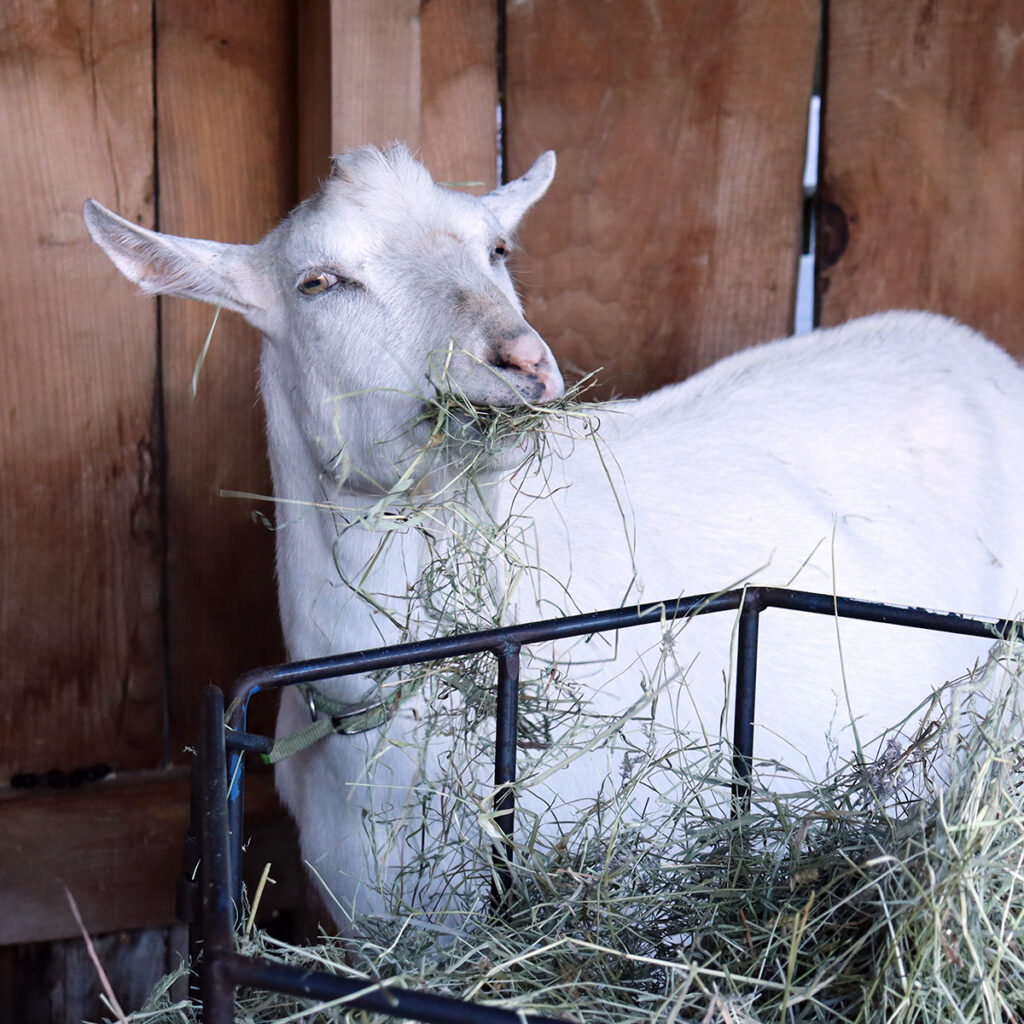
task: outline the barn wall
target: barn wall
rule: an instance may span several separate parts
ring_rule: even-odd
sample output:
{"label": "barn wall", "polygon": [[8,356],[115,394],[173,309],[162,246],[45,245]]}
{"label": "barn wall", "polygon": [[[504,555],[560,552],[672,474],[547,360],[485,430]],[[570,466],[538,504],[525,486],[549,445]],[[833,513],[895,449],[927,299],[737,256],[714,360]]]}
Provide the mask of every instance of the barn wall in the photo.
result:
{"label": "barn wall", "polygon": [[818,293],[822,323],[829,324],[885,308],[919,307],[952,315],[980,329],[1018,356],[1024,356],[1024,239],[1020,215],[1024,199],[1024,6],[1014,0],[981,0],[977,2],[885,4],[867,0],[844,0],[831,4],[826,57],[821,268]]}
{"label": "barn wall", "polygon": [[8,185],[0,202],[0,290],[0,387],[3,391],[0,448],[4,499],[0,508],[0,641],[3,645],[2,692],[7,713],[0,720],[0,762],[4,774],[111,761],[131,770],[157,766],[160,756],[163,632],[160,603],[162,547],[159,395],[157,391],[157,319],[153,304],[131,301],[92,258],[81,228],[81,202],[88,193],[107,194],[132,220],[153,223],[152,44],[148,5],[90,4],[84,1],[63,3],[57,13],[27,2],[5,12],[0,80],[0,143]]}
{"label": "barn wall", "polygon": [[[213,308],[185,300],[161,299],[162,387],[166,449],[168,704],[171,757],[177,761],[198,732],[199,690],[209,682],[226,683],[246,669],[282,659],[273,588],[273,534],[251,517],[253,502],[221,496],[224,490],[269,495],[270,481],[265,451],[263,415],[256,393],[259,334],[234,314],[220,317],[192,397],[193,372],[213,317]],[[273,0],[218,0],[197,5],[160,0],[155,4],[157,136],[160,230],[222,240],[254,242],[263,236],[296,202],[295,60],[294,9]]]}
{"label": "barn wall", "polygon": [[[210,681],[226,684],[243,669],[283,657],[273,589],[272,534],[249,517],[254,503],[220,498],[221,488],[267,494],[269,483],[255,383],[259,338],[236,318],[222,317],[193,400],[188,387],[213,312],[139,297],[112,269],[84,232],[80,206],[91,195],[139,224],[216,237],[255,241],[296,201],[295,8],[288,3],[67,0],[43,4],[11,0],[0,16],[0,143],[7,187],[0,202],[0,387],[5,412],[0,421],[0,693],[6,710],[0,724],[0,1019],[26,1022],[100,1018],[96,981],[69,911],[63,886],[71,890],[127,1005],[138,1002],[139,979],[163,974],[181,943],[174,922],[174,889],[189,798],[185,746],[194,741],[199,689]],[[259,846],[276,860],[296,857],[267,775],[252,790]],[[103,782],[66,785],[78,769],[100,763],[116,770]],[[8,787],[12,775],[51,773],[62,786]]]}
{"label": "barn wall", "polygon": [[738,348],[786,332],[792,322],[807,111],[813,83],[820,17],[815,4],[753,4],[732,0],[712,4],[632,1],[584,5],[572,0],[531,0],[509,6],[507,73],[507,149],[510,175],[521,173],[541,149],[557,149],[560,168],[546,202],[549,214],[528,219],[522,232],[528,259],[527,313],[561,360],[588,372],[601,367],[602,393],[637,395],[684,377]]}
{"label": "barn wall", "polygon": [[[756,6],[736,0],[516,0],[218,0],[198,6],[167,0],[9,0],[0,19],[0,140],[8,185],[0,199],[0,480],[1,784],[14,774],[110,764],[118,778],[78,789],[0,789],[0,980],[0,1015],[43,955],[23,944],[75,936],[58,877],[72,884],[90,931],[157,928],[165,951],[188,787],[183,771],[202,686],[283,656],[273,594],[272,535],[252,517],[265,503],[221,496],[222,490],[266,494],[269,485],[255,385],[259,338],[234,314],[221,317],[193,399],[190,381],[213,311],[179,301],[138,298],[85,235],[80,203],[91,195],[139,223],[206,237],[253,242],[326,172],[332,150],[401,138],[417,149],[439,180],[494,186],[500,170],[516,176],[546,147],[560,154],[553,190],[525,223],[517,268],[529,315],[571,375],[602,368],[602,393],[635,394],[686,375],[731,351],[789,329],[800,240],[804,129],[820,31],[824,30],[824,115],[817,302],[823,324],[895,304],[951,312],[1024,355],[1023,234],[1015,228],[1024,190],[1024,10],[1013,0],[832,1],[823,25],[819,2]],[[252,784],[253,821],[276,857],[293,858],[266,775]],[[106,943],[111,958],[143,939]]]}

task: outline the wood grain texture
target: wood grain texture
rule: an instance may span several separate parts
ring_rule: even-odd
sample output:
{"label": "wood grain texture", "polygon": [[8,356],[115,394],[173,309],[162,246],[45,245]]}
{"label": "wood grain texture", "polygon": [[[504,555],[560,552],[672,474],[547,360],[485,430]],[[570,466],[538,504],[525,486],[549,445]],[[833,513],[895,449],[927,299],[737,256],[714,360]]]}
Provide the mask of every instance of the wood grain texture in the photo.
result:
{"label": "wood grain texture", "polygon": [[891,5],[877,0],[848,0],[832,6],[829,27],[824,133],[823,215],[819,251],[821,321],[828,324],[887,307],[919,307],[952,314],[982,329],[1018,355],[1024,355],[1024,239],[1019,212],[1024,205],[1024,6],[1014,0],[943,3],[926,0]]}
{"label": "wood grain texture", "polygon": [[296,73],[297,187],[298,195],[303,198],[312,194],[329,171],[332,149],[331,38],[331,0],[298,0],[296,11]]}
{"label": "wood grain texture", "polygon": [[0,481],[0,701],[0,772],[68,770],[101,760],[126,768],[156,767],[161,755],[160,440],[155,408],[157,333],[153,307],[127,290],[85,231],[80,209],[86,196],[98,196],[142,224],[153,223],[151,21],[148,3],[70,0],[54,6],[19,0],[5,4],[0,42],[0,139],[5,185],[0,203]]}
{"label": "wood grain texture", "polygon": [[[176,754],[195,738],[200,688],[209,681],[226,687],[243,669],[282,659],[275,595],[272,534],[250,518],[254,503],[220,496],[221,489],[270,494],[262,409],[256,396],[260,335],[232,313],[221,316],[193,400],[190,390],[194,366],[213,317],[214,308],[182,300],[162,299],[161,333],[168,460],[168,612],[172,751]],[[197,6],[162,0],[156,4],[160,228],[173,233],[233,242],[256,242],[295,202],[293,26],[289,4],[258,3],[259,18],[248,0],[222,0]]]}
{"label": "wood grain texture", "polygon": [[497,132],[496,115],[498,104],[497,36],[497,5],[473,0],[433,0],[423,5],[421,17],[421,155],[437,182],[483,182],[466,190],[478,194],[493,189],[497,183]]}
{"label": "wood grain texture", "polygon": [[181,843],[188,823],[187,774],[181,772],[171,775],[160,773],[142,783],[117,780],[71,792],[51,791],[0,802],[5,844],[11,855],[0,862],[0,944],[79,935],[64,895],[64,885],[72,891],[89,931],[99,933],[122,927],[165,924],[174,920],[174,880],[181,867]]}
{"label": "wood grain texture", "polygon": [[585,4],[569,0],[525,0],[507,5],[507,134],[510,177],[522,173],[541,150],[554,148],[560,165],[550,193],[521,229],[529,271],[523,278],[528,315],[564,365],[587,371],[603,366],[604,393],[638,394],[685,376],[731,351],[789,330],[792,323],[807,110],[813,79],[819,16],[817,3],[761,4],[691,0],[624,0]]}
{"label": "wood grain texture", "polygon": [[[496,185],[498,77],[497,68],[497,5],[471,0],[397,0],[384,4],[370,0],[330,0],[330,52],[331,153],[364,144],[384,145],[401,140],[426,163],[438,182],[483,182],[470,190],[479,193]],[[323,96],[323,63],[315,52],[300,62],[300,95]],[[319,140],[321,113],[314,98],[303,135]],[[322,24],[321,2],[312,0],[307,26]],[[314,162],[320,176],[326,171],[328,152]]]}
{"label": "wood grain texture", "polygon": [[331,141],[334,152],[369,143],[384,145],[396,140],[405,141],[413,150],[420,145],[420,114],[421,104],[419,0],[390,0],[386,4],[370,0],[331,0],[330,21],[331,55]]}
{"label": "wood grain texture", "polygon": [[[80,1024],[84,1021],[110,1020],[110,1011],[103,1002],[101,982],[84,941],[79,938],[45,944],[37,943],[0,947],[0,1020],[17,1024]],[[177,970],[187,951],[187,928],[182,925],[137,931],[123,930],[92,938],[92,945],[121,1008],[128,1014],[142,1007],[156,984],[166,975]],[[180,977],[171,990],[171,999],[183,999],[187,993],[187,980]]]}
{"label": "wood grain texture", "polygon": [[[182,845],[189,821],[188,770],[176,769],[162,772],[131,773],[73,791],[44,791],[18,795],[0,794],[0,832],[4,837],[4,855],[0,860],[0,945],[80,936],[64,894],[65,885],[73,893],[89,933],[99,934],[117,929],[162,926],[175,922],[174,894],[182,866]],[[251,773],[246,790],[246,835],[258,832],[260,839],[245,867],[258,877],[268,849],[285,859],[294,856],[293,845],[268,773]],[[295,865],[290,871],[283,867],[275,877],[301,877]]]}

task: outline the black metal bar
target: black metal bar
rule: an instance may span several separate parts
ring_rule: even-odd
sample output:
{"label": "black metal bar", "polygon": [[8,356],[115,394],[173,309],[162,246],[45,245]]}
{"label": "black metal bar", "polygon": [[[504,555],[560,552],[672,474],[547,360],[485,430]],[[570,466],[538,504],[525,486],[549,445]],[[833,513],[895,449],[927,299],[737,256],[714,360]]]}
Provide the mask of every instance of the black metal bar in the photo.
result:
{"label": "black metal bar", "polygon": [[211,685],[206,689],[204,699],[204,725],[200,748],[202,780],[201,817],[201,858],[200,872],[202,919],[202,966],[200,987],[203,1024],[232,1024],[234,1013],[234,984],[217,962],[220,957],[233,953],[233,932],[235,921],[235,908],[232,903],[231,858],[229,832],[228,792],[225,755],[223,693]]}
{"label": "black metal bar", "polygon": [[249,985],[296,996],[325,1001],[348,999],[350,1006],[431,1024],[565,1024],[552,1018],[389,986],[367,990],[373,983],[344,978],[304,968],[258,960],[235,954],[220,958],[220,966],[233,985]]}
{"label": "black metal bar", "polygon": [[242,906],[242,856],[244,836],[244,756],[247,751],[266,752],[272,747],[272,740],[267,737],[253,735],[245,731],[247,707],[243,705],[237,709],[237,727],[229,731],[222,729],[223,741],[226,749],[227,779],[227,802],[229,837],[229,857],[232,898],[237,909]]}
{"label": "black metal bar", "polygon": [[235,750],[246,753],[269,753],[273,746],[272,738],[258,734],[246,732],[237,732],[233,730],[227,732],[225,738],[227,750]]}
{"label": "black metal bar", "polygon": [[227,808],[229,839],[229,860],[230,892],[236,910],[242,906],[242,856],[244,832],[244,752],[237,750],[225,750],[226,768]]}
{"label": "black metal bar", "polygon": [[236,680],[233,694],[235,710],[230,720],[231,727],[245,731],[238,724],[242,711],[253,694],[262,690],[399,667],[418,662],[499,650],[506,642],[524,646],[543,641],[580,636],[679,618],[711,611],[738,609],[744,592],[738,590],[720,594],[702,595],[628,608],[620,608],[434,639],[271,666],[246,672]]}
{"label": "black metal bar", "polygon": [[733,769],[732,798],[734,815],[741,816],[749,811],[751,795],[751,781],[753,766],[753,747],[759,617],[764,606],[761,593],[755,590],[749,593],[741,608],[737,633],[736,674],[732,765]]}
{"label": "black metal bar", "polygon": [[1014,620],[973,617],[906,606],[885,604],[771,587],[756,587],[713,594],[706,594],[628,608],[620,608],[490,630],[271,666],[247,672],[238,678],[234,687],[235,709],[230,721],[231,727],[244,732],[244,710],[253,694],[265,690],[403,666],[423,661],[497,650],[505,643],[530,644],[740,608],[744,600],[758,599],[765,608],[772,607],[984,637],[1009,636],[1021,627]]}
{"label": "black metal bar", "polygon": [[993,619],[965,614],[883,603],[773,587],[751,588],[766,607],[774,607],[844,618],[850,618],[966,635],[993,638],[999,636],[1007,638],[1019,631],[1021,623],[1007,619]]}
{"label": "black metal bar", "polygon": [[513,857],[513,847],[516,763],[520,666],[520,644],[507,642],[497,653],[498,665],[494,786],[495,784],[494,820],[504,837],[503,849],[496,850],[495,874],[492,883],[492,905],[498,906],[511,886],[511,865]]}

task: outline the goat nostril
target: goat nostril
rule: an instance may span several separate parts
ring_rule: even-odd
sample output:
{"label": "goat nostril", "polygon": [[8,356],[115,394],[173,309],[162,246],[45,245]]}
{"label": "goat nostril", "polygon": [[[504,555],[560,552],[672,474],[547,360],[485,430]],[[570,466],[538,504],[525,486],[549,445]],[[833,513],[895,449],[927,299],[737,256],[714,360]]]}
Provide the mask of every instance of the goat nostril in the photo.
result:
{"label": "goat nostril", "polygon": [[540,366],[539,362],[510,359],[500,355],[494,360],[493,364],[496,369],[508,370],[530,374],[536,374]]}
{"label": "goat nostril", "polygon": [[564,383],[560,373],[556,371],[554,373],[538,375],[543,387],[542,393],[537,401],[545,402],[554,401],[560,398],[564,395],[565,391]]}
{"label": "goat nostril", "polygon": [[518,334],[504,340],[493,348],[491,355],[491,364],[497,368],[527,373],[535,373],[544,366],[546,352],[542,342],[534,336],[527,334]]}

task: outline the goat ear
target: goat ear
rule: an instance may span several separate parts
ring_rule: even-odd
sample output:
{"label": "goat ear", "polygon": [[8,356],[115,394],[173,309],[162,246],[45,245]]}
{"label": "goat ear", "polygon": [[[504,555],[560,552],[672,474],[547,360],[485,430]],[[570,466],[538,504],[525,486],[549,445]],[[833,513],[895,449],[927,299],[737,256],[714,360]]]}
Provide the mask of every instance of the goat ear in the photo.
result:
{"label": "goat ear", "polygon": [[507,232],[512,232],[528,209],[544,195],[553,179],[556,166],[555,152],[549,150],[539,156],[532,166],[523,176],[500,187],[480,199],[495,216]]}
{"label": "goat ear", "polygon": [[179,237],[146,229],[113,213],[91,198],[84,204],[83,215],[91,236],[123,274],[150,294],[164,294],[190,298],[215,304],[250,316],[262,308],[261,293],[266,294],[252,256],[252,247]]}

